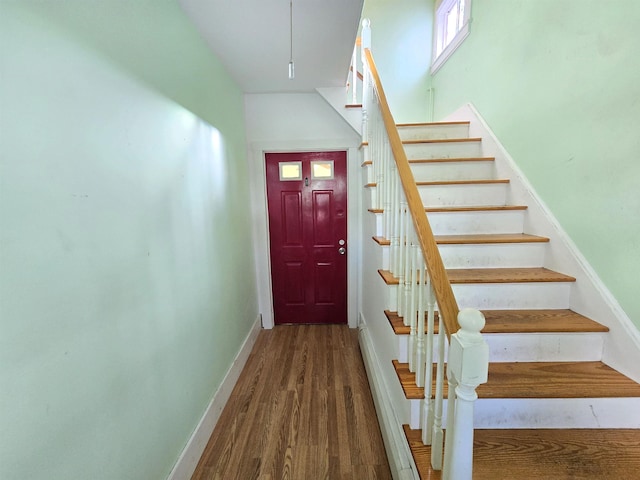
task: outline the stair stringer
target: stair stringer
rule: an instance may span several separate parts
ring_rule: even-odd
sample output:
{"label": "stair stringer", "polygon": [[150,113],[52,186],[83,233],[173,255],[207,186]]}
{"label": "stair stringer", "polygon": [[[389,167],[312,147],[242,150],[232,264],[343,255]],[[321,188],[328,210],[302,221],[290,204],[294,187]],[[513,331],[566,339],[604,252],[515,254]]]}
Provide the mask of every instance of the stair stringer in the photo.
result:
{"label": "stair stringer", "polygon": [[315,89],[323,99],[352,127],[354,131],[360,135],[362,134],[362,112],[361,108],[345,108],[346,100],[347,100],[345,90],[343,87],[324,87]]}
{"label": "stair stringer", "polygon": [[524,228],[524,232],[550,237],[545,258],[545,267],[573,276],[577,279],[571,290],[570,308],[607,326],[610,330],[605,340],[602,361],[636,381],[640,382],[640,332],[602,281],[549,209],[504,147],[473,105],[468,103],[447,117],[442,121],[471,121],[469,136],[483,138],[483,155],[495,157],[495,166],[498,178],[509,178],[511,186],[507,203],[528,205]]}

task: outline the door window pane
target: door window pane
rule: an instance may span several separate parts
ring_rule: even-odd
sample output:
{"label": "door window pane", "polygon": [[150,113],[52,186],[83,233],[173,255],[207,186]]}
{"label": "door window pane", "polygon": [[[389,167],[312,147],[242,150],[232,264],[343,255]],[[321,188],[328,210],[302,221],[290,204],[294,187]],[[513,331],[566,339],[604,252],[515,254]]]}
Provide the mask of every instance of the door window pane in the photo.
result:
{"label": "door window pane", "polygon": [[312,161],[311,164],[312,179],[334,179],[334,166],[333,161]]}
{"label": "door window pane", "polygon": [[279,162],[279,171],[280,181],[298,181],[302,179],[302,162]]}

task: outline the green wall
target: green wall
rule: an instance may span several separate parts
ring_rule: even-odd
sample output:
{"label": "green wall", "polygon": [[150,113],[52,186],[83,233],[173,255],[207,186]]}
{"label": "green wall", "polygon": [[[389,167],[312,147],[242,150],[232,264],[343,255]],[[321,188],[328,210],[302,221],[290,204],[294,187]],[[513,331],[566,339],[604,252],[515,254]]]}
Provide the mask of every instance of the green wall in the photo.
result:
{"label": "green wall", "polygon": [[640,2],[633,0],[473,0],[471,35],[432,79],[435,95],[435,118],[442,118],[468,101],[474,104],[531,182],[536,190],[635,324],[640,327],[640,302],[637,292],[637,273],[640,269],[640,129],[640,56],[637,49],[640,44]]}
{"label": "green wall", "polygon": [[174,1],[3,0],[0,7],[0,479],[48,479],[137,480],[166,478],[224,377],[257,316],[248,191],[242,93],[208,49]]}
{"label": "green wall", "polygon": [[431,59],[431,45],[433,10],[433,0],[365,0],[362,17],[371,19],[372,41],[372,51],[394,119],[399,123],[422,122],[429,120],[430,113],[429,86],[429,70]]}

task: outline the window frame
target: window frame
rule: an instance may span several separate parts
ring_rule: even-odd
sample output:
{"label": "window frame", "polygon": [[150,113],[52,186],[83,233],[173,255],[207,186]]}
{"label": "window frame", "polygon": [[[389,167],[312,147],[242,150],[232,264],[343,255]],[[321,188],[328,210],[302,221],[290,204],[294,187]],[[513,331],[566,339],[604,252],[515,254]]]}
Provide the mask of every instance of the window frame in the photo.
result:
{"label": "window frame", "polygon": [[[436,10],[434,20],[432,54],[432,62],[430,72],[433,76],[447,60],[469,35],[469,28],[471,21],[470,13],[472,0],[441,0],[436,6]],[[447,30],[446,20],[447,14],[454,6],[459,4],[460,2],[464,2],[463,23],[451,41],[442,50],[439,54],[437,52],[439,44],[443,43]]]}

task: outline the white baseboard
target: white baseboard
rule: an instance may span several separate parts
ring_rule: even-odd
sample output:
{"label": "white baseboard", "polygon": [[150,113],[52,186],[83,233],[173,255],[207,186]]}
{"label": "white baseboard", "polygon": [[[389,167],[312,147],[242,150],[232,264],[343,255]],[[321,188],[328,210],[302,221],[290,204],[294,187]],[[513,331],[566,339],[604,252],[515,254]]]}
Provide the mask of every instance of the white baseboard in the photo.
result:
{"label": "white baseboard", "polygon": [[361,314],[360,318],[359,333],[360,344],[364,363],[368,378],[388,459],[392,475],[395,480],[418,480],[418,474],[401,425],[396,415],[388,393],[390,390],[383,376],[379,374],[381,367],[365,321]]}
{"label": "white baseboard", "polygon": [[261,329],[261,315],[258,315],[242,346],[218,389],[211,400],[198,424],[166,480],[189,480],[194,472],[214,429],[252,350]]}

